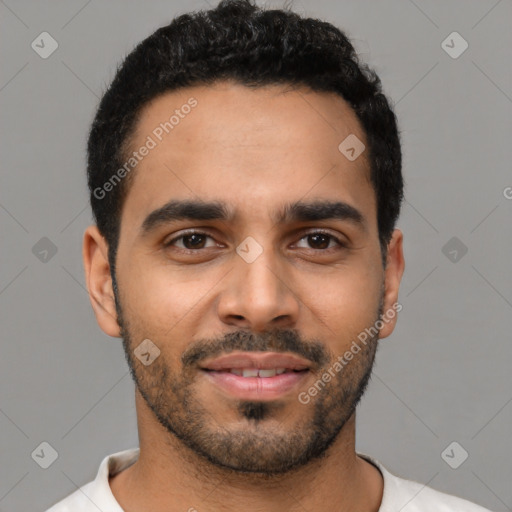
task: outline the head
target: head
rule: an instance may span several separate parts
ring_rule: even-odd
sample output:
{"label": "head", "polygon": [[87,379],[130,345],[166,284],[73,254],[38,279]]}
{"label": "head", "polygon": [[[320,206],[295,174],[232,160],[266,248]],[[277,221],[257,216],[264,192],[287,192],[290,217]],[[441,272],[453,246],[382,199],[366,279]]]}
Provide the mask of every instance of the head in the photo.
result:
{"label": "head", "polygon": [[[395,228],[403,195],[400,143],[396,121],[376,74],[359,61],[348,38],[333,25],[280,10],[265,11],[243,0],[221,2],[216,9],[180,16],[139,44],[125,59],[99,105],[88,141],[88,180],[96,225],[87,229],[84,240],[84,258],[90,296],[99,324],[108,335],[122,337],[128,363],[138,390],[155,420],[186,447],[213,464],[234,470],[264,473],[282,473],[323,456],[352,416],[370,378],[378,339],[389,336],[395,326],[396,314],[378,328],[340,372],[331,369],[361,334],[396,304],[403,265],[401,232]],[[241,351],[262,353],[270,351],[299,356],[308,366],[289,393],[245,399],[213,384],[205,365],[217,356]],[[306,405],[297,398],[329,370],[332,377]]]}

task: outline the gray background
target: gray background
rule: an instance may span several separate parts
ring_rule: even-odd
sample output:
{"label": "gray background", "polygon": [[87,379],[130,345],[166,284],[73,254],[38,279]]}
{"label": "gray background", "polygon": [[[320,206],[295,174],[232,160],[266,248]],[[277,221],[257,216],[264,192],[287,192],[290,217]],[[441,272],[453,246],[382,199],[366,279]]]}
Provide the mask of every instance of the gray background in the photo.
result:
{"label": "gray background", "polygon": [[[495,511],[512,510],[512,400],[510,319],[512,311],[512,201],[504,196],[512,184],[511,159],[512,110],[510,0],[474,0],[306,1],[295,1],[294,10],[335,23],[351,37],[362,58],[375,67],[396,109],[402,134],[406,199],[398,226],[404,231],[406,266],[399,299],[403,307],[394,335],[381,342],[373,378],[358,414],[357,449],[380,460],[390,471],[479,503]],[[98,100],[123,56],[140,40],[181,12],[208,6],[204,1],[0,1],[1,73],[0,81],[2,186],[0,191],[1,255],[0,295],[1,347],[0,368],[0,512],[41,511],[93,478],[104,455],[138,445],[133,391],[120,340],[105,336],[95,322],[84,284],[81,244],[84,229],[91,223],[84,168],[86,134]],[[48,31],[60,46],[48,59],[42,59],[30,46],[42,31]],[[58,452],[58,459],[45,471],[30,455],[45,440]],[[467,50],[455,60],[440,45],[455,30],[470,44]],[[470,457],[457,469],[450,468],[440,454],[453,441],[460,443],[451,454],[454,461],[466,450]],[[46,236],[58,251],[45,255],[32,247]],[[458,246],[444,245],[455,236]]]}

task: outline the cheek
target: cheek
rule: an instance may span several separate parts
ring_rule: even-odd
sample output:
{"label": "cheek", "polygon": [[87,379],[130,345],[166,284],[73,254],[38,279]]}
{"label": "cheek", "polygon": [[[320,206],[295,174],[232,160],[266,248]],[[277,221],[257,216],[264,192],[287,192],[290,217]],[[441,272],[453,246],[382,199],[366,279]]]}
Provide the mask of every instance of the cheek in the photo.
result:
{"label": "cheek", "polygon": [[171,336],[178,330],[182,330],[187,323],[187,318],[194,315],[201,307],[216,281],[216,273],[212,276],[212,272],[204,271],[194,273],[196,277],[192,278],[190,269],[174,269],[164,264],[150,264],[139,262],[133,265],[137,270],[129,273],[123,284],[123,304],[131,319],[136,320],[136,324],[156,335],[161,336],[167,335]]}
{"label": "cheek", "polygon": [[352,268],[347,268],[320,279],[316,279],[303,287],[303,296],[304,308],[326,338],[332,340],[334,350],[340,351],[363,331],[377,320],[381,291],[381,282],[375,273],[364,271],[359,273]]}
{"label": "cheek", "polygon": [[[129,323],[129,332],[133,350],[144,340],[148,339],[160,349],[161,356],[156,360],[166,369],[171,369],[172,374],[181,372],[181,362],[180,357],[194,335],[197,324],[194,320],[194,312],[200,302],[200,283],[196,282],[179,283],[162,273],[153,273],[149,272],[127,280],[122,295],[127,298],[123,301],[123,315]],[[152,370],[153,375],[159,374],[155,366]]]}

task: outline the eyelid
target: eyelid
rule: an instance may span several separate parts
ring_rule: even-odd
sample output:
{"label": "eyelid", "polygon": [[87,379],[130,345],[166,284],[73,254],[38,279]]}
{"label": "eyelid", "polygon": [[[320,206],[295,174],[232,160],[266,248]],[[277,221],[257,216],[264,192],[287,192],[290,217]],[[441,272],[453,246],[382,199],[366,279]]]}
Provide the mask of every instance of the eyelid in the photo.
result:
{"label": "eyelid", "polygon": [[[309,228],[309,230],[305,232],[301,230],[294,235],[300,234],[299,242],[310,235],[321,234],[328,236],[336,242],[338,246],[343,248],[347,247],[348,242],[343,240],[342,238],[323,228]],[[179,232],[179,234],[163,244],[165,248],[169,247],[177,241],[187,236],[194,235],[201,235],[215,240],[214,236],[208,232],[197,229],[191,228]],[[198,252],[202,249],[185,249],[179,248],[179,249],[192,252]],[[311,249],[310,250],[323,252],[327,252],[329,249]]]}
{"label": "eyelid", "polygon": [[[328,236],[332,239],[341,247],[347,247],[348,241],[344,240],[337,235],[334,234],[328,230],[321,228],[311,228],[309,231],[304,233],[299,240],[300,241],[307,237],[311,235],[318,234],[322,234]],[[313,250],[317,250],[322,252],[326,252],[330,249],[310,249]]]}
{"label": "eyelid", "polygon": [[[163,242],[163,246],[166,247],[171,246],[175,242],[187,236],[196,235],[201,235],[209,238],[214,239],[214,236],[209,233],[205,231],[202,231],[198,229],[191,228],[186,230],[180,231],[178,235],[172,237],[172,239]],[[182,250],[187,250],[186,248]],[[198,250],[193,251],[197,252]]]}

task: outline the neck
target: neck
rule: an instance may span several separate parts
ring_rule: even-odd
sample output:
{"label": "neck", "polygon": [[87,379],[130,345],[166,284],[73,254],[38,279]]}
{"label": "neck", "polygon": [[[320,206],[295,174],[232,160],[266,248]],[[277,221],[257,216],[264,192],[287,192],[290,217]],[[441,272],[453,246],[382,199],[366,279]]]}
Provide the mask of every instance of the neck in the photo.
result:
{"label": "neck", "polygon": [[[139,415],[139,429],[140,451],[139,459],[133,465],[110,479],[112,493],[125,512],[141,512],[148,509],[157,512],[172,510],[222,512],[233,510],[280,512],[284,510],[295,512],[324,510],[378,512],[382,498],[383,488],[382,475],[374,466],[356,455],[355,448],[355,414],[351,417],[323,457],[284,474],[271,476],[251,473],[242,473],[216,466],[191,451],[152,418],[147,409],[147,415]],[[137,391],[136,400],[138,413],[147,406]]]}

